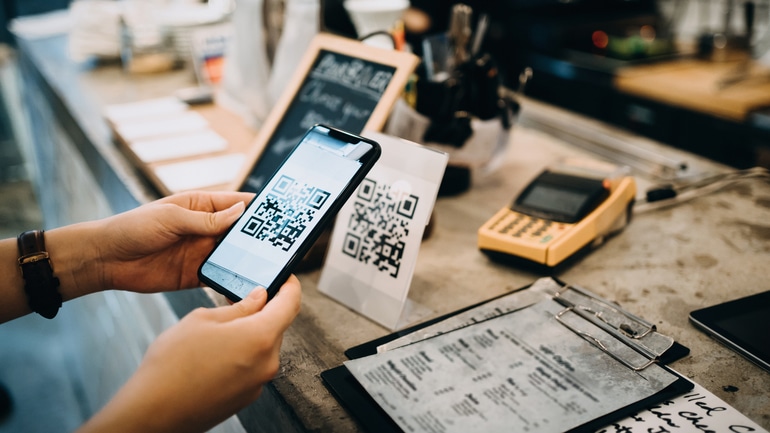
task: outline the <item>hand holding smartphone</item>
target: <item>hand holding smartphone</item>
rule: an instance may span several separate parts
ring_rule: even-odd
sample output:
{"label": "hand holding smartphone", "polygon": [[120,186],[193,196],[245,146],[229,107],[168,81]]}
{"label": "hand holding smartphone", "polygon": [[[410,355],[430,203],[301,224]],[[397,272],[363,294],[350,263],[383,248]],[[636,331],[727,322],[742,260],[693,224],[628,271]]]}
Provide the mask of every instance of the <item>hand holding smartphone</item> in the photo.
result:
{"label": "hand holding smartphone", "polygon": [[241,300],[257,287],[265,287],[270,300],[318,237],[326,224],[337,212],[359,185],[381,154],[380,145],[372,140],[324,125],[315,125],[304,136],[245,210],[242,216],[231,227],[199,268],[198,275],[202,282],[233,301]]}

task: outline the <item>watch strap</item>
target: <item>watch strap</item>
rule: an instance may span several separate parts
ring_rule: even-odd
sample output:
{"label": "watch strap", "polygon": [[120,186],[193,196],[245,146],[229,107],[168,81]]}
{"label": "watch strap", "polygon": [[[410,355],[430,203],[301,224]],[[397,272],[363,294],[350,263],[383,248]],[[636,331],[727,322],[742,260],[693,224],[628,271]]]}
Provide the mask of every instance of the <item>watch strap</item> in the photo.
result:
{"label": "watch strap", "polygon": [[62,297],[58,290],[60,283],[58,278],[54,276],[51,260],[46,250],[43,230],[33,230],[21,233],[17,238],[19,256],[18,261],[25,283],[24,288],[30,309],[44,317],[50,319],[56,316],[62,304]]}

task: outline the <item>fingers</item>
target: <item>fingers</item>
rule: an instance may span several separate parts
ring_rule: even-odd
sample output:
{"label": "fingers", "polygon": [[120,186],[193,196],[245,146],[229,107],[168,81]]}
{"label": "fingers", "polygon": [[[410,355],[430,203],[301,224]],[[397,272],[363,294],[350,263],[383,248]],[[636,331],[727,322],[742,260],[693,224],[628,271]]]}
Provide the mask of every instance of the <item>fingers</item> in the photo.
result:
{"label": "fingers", "polygon": [[234,320],[252,315],[262,310],[267,301],[267,293],[264,288],[258,287],[253,290],[248,296],[239,301],[227,306],[212,308],[206,311],[214,319],[222,322]]}
{"label": "fingers", "polygon": [[237,202],[242,202],[247,205],[254,197],[253,193],[229,191],[192,191],[172,195],[158,200],[159,202],[172,203],[191,210],[210,212],[220,211],[228,208]]}
{"label": "fingers", "polygon": [[255,325],[247,325],[257,327],[261,334],[281,335],[287,329],[299,312],[301,301],[301,285],[296,276],[291,275],[271,301],[267,303],[267,291],[261,288],[254,289],[246,298],[229,306],[215,308],[208,310],[213,317],[221,321],[230,321],[242,319],[259,323]]}
{"label": "fingers", "polygon": [[259,320],[260,324],[260,329],[280,335],[286,330],[293,321],[299,312],[301,303],[301,286],[299,281],[294,275],[290,275],[273,299],[264,306],[258,315],[253,316],[255,320]]}
{"label": "fingers", "polygon": [[247,296],[240,301],[233,304],[232,306],[240,312],[242,317],[254,314],[262,310],[267,302],[267,291],[262,287],[257,287],[250,292]]}
{"label": "fingers", "polygon": [[158,201],[162,204],[172,205],[172,220],[170,226],[175,233],[182,235],[188,234],[213,236],[220,234],[236,220],[243,212],[246,206],[253,198],[255,194],[240,192],[214,192],[197,191],[172,195]]}

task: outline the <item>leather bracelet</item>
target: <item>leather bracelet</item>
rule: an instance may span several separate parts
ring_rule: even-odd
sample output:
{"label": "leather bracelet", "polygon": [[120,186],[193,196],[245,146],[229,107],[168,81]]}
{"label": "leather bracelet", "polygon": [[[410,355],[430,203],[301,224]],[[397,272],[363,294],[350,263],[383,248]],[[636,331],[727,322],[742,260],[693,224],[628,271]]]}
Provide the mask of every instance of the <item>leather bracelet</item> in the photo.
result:
{"label": "leather bracelet", "polygon": [[45,248],[44,231],[40,230],[22,232],[17,239],[19,255],[18,262],[23,277],[25,281],[24,289],[26,293],[30,309],[48,319],[55,317],[62,304],[62,297],[58,290],[60,283],[59,279],[55,277],[49,255]]}

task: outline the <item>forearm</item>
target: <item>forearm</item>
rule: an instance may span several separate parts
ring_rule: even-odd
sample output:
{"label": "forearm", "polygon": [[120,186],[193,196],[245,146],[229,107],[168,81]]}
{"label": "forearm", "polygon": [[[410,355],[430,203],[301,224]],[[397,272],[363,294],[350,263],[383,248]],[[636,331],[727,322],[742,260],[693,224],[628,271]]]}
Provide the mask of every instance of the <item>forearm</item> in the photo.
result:
{"label": "forearm", "polygon": [[[169,427],[173,424],[167,420],[168,408],[164,407],[162,401],[158,401],[156,397],[158,393],[156,387],[160,386],[160,393],[165,389],[165,379],[153,384],[141,384],[141,379],[134,375],[107,404],[78,429],[77,433],[103,432],[107,431],[115,433],[161,433],[175,430]],[[169,401],[174,401],[174,396],[169,396]]]}
{"label": "forearm", "polygon": [[[199,406],[195,407],[190,406],[187,398],[178,396],[179,390],[174,378],[164,377],[149,378],[141,368],[118,392],[108,403],[81,426],[76,433],[97,433],[101,432],[124,433],[194,433],[207,431],[215,426],[222,419],[232,412],[219,413],[216,407],[207,407],[204,402],[198,401]],[[187,381],[195,380],[187,377]]]}
{"label": "forearm", "polygon": [[[194,287],[199,285],[196,270],[222,233],[236,220],[253,194],[230,192],[193,192],[169,197],[108,218],[45,231],[45,241],[55,275],[60,281],[59,289],[64,301],[104,289],[128,290],[148,293]],[[17,264],[18,252],[15,238],[0,242],[0,273],[6,278],[0,285],[0,323],[29,313],[23,280]]]}
{"label": "forearm", "polygon": [[[55,276],[60,280],[59,290],[64,301],[76,298],[85,294],[104,289],[100,286],[101,276],[97,258],[99,253],[94,241],[93,226],[96,222],[89,222],[51,230],[45,232],[45,242]],[[0,324],[31,312],[24,289],[24,282],[18,263],[18,251],[16,238],[11,238],[0,241],[0,274],[5,277],[0,286]]]}

